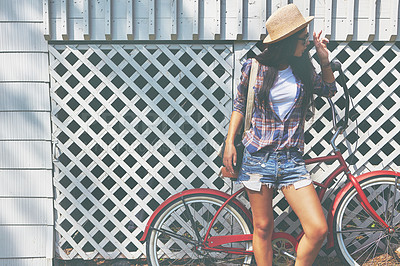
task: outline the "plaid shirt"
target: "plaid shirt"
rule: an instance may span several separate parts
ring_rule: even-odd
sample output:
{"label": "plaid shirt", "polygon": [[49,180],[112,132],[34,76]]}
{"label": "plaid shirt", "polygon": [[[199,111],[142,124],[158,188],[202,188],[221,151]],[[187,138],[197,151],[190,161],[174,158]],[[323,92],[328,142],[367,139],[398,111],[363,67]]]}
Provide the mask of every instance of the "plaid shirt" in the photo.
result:
{"label": "plaid shirt", "polygon": [[[250,129],[245,135],[243,139],[243,143],[249,152],[253,153],[263,148],[275,150],[279,150],[295,148],[304,153],[304,126],[305,122],[302,117],[301,106],[304,94],[303,84],[296,77],[297,89],[297,94],[294,103],[289,112],[283,121],[280,118],[275,112],[271,101],[269,102],[270,108],[264,109],[260,106],[257,95],[262,85],[265,72],[268,71],[268,66],[260,64],[254,88],[255,92],[255,104],[251,123],[252,125]],[[238,112],[244,115],[246,106],[247,92],[251,66],[251,58],[243,64],[240,82],[237,88],[237,95],[234,101],[234,106],[233,110]],[[314,72],[313,75],[314,93],[320,96],[331,97],[336,93],[336,82],[328,83],[323,81],[321,75]]]}

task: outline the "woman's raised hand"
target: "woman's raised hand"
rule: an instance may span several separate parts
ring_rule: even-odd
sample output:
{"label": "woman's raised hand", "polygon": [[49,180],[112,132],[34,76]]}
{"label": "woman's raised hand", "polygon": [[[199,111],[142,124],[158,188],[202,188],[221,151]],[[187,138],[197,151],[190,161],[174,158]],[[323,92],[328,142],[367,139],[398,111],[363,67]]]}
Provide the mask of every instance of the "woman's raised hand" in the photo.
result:
{"label": "woman's raised hand", "polygon": [[320,60],[320,64],[323,65],[325,65],[329,63],[329,51],[327,48],[327,43],[329,43],[329,40],[326,38],[321,38],[322,30],[317,34],[316,32],[313,33],[313,37],[314,45],[316,49],[316,51]]}

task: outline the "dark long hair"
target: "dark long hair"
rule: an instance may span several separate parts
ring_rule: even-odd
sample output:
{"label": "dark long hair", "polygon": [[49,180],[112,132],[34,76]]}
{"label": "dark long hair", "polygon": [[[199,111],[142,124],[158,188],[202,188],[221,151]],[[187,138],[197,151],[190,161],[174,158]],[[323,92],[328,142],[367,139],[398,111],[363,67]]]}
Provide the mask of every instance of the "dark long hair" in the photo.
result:
{"label": "dark long hair", "polygon": [[301,30],[278,42],[270,44],[268,46],[263,52],[256,57],[257,61],[261,64],[269,67],[268,71],[265,72],[264,81],[262,86],[258,94],[258,101],[265,110],[269,107],[269,96],[270,90],[274,85],[277,78],[279,67],[283,64],[288,64],[291,66],[294,76],[304,84],[304,90],[305,92],[301,108],[303,117],[305,117],[310,107],[314,111],[313,87],[312,84],[312,76],[314,69],[308,51],[304,52],[301,57],[295,57],[294,55],[298,41],[298,36],[305,30]]}

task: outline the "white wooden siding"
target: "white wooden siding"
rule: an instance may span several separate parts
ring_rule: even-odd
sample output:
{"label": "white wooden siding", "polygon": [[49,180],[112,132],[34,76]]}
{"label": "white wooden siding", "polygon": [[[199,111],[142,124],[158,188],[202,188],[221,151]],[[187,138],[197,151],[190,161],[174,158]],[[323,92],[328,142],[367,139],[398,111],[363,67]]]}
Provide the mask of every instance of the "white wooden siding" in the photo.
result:
{"label": "white wooden siding", "polygon": [[24,197],[44,197],[48,198],[53,196],[52,189],[52,174],[50,170],[43,170],[11,169],[5,170],[1,169],[0,172],[0,198],[13,197],[17,198]]}
{"label": "white wooden siding", "polygon": [[20,226],[15,225],[15,226],[8,225],[6,226],[0,226],[1,243],[5,243],[0,250],[0,258],[5,258],[9,259],[13,257],[26,258],[32,258],[34,253],[38,257],[45,257],[49,254],[46,254],[46,250],[48,246],[54,244],[47,240],[52,234],[53,226],[32,225]]}
{"label": "white wooden siding", "polygon": [[[9,139],[18,140],[49,140],[51,137],[50,118],[48,113],[44,112],[0,112],[0,128],[3,128],[0,132],[0,140],[11,140]],[[9,124],[11,120],[13,123]]]}
{"label": "white wooden siding", "polygon": [[47,83],[21,83],[0,83],[0,112],[3,111],[46,111],[50,110],[49,89]]}
{"label": "white wooden siding", "polygon": [[52,265],[53,253],[53,232],[54,228],[53,207],[52,171],[49,84],[48,61],[48,46],[44,38],[46,28],[43,19],[44,13],[43,0],[8,0],[0,2],[0,31],[2,35],[0,43],[0,185],[0,265],[21,266],[43,266]]}
{"label": "white wooden siding", "polygon": [[0,265],[15,266],[51,266],[54,264],[53,263],[52,259],[34,258],[28,258],[8,259],[1,259],[0,257]]}
{"label": "white wooden siding", "polygon": [[[11,140],[13,141],[0,141],[0,154],[2,155],[0,161],[0,168],[12,169],[16,168],[43,169],[52,169],[51,158],[51,146],[50,141],[17,141]],[[12,120],[8,122],[12,125]]]}
{"label": "white wooden siding", "polygon": [[26,51],[30,49],[36,52],[47,52],[47,46],[46,42],[38,41],[38,36],[42,36],[44,33],[43,23],[31,23],[21,22],[19,23],[0,23],[0,31],[2,34],[2,36],[9,36],[6,38],[0,38],[0,51]]}
{"label": "white wooden siding", "polygon": [[47,211],[53,206],[52,198],[0,198],[0,226],[3,225],[51,225],[53,224],[51,212]]}
{"label": "white wooden siding", "polygon": [[239,0],[134,0],[100,0],[94,1],[82,0],[68,1],[64,0],[48,1],[44,2],[44,26],[47,38],[53,40],[185,40],[239,40],[256,41],[262,39],[266,35],[265,22],[268,16],[278,8],[292,2],[298,6],[304,16],[314,15],[315,19],[310,25],[310,30],[323,30],[323,34],[335,41],[370,41],[374,40],[387,41],[400,40],[398,36],[399,12],[399,0],[378,1],[372,0],[326,0],[322,1],[312,0],[265,0],[261,1]]}
{"label": "white wooden siding", "polygon": [[[17,82],[25,81],[26,82],[48,82],[48,72],[46,71],[48,64],[48,55],[45,53],[0,53],[0,62],[5,62],[2,64],[0,64],[0,81]],[[13,64],[12,62],[19,62]]]}
{"label": "white wooden siding", "polygon": [[[43,23],[43,8],[42,6],[43,4],[41,0],[4,0],[0,2],[0,21],[5,22],[22,22],[20,21],[30,22]],[[5,37],[3,34],[3,38]]]}

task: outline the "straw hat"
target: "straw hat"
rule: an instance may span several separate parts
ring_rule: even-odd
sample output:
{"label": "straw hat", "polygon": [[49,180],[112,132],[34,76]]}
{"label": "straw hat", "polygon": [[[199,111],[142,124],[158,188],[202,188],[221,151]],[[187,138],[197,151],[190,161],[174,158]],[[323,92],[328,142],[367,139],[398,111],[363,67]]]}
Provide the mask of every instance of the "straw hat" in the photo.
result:
{"label": "straw hat", "polygon": [[281,40],[295,33],[303,28],[309,24],[314,18],[312,15],[306,18],[304,18],[295,4],[289,4],[280,8],[271,15],[268,19],[266,23],[266,28],[269,35],[264,39],[263,43],[273,43]]}

